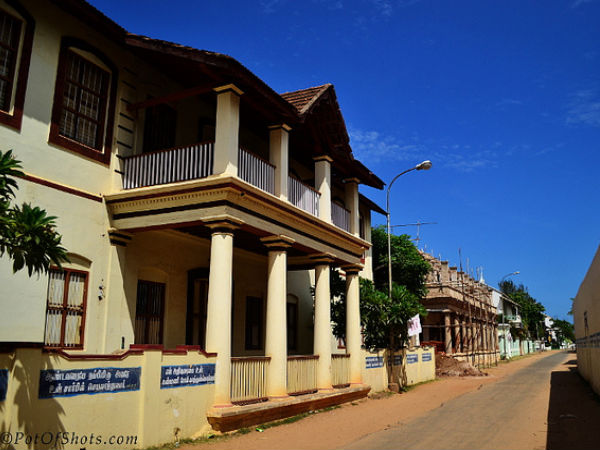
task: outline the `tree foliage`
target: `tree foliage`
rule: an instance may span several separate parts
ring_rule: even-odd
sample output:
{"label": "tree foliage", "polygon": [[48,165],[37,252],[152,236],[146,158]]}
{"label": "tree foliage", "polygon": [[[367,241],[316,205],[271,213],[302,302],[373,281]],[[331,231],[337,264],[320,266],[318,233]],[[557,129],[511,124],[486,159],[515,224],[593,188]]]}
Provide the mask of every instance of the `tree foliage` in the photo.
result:
{"label": "tree foliage", "polygon": [[[408,321],[417,314],[425,315],[426,311],[419,301],[426,293],[425,282],[430,266],[422,257],[408,235],[396,236],[392,235],[391,239],[393,283],[392,288],[392,298],[388,297],[387,244],[387,236],[383,227],[372,228],[374,282],[364,279],[360,279],[360,297],[361,319],[365,344],[369,350],[382,349],[396,350],[403,347],[408,339]],[[337,271],[331,271],[331,277],[332,313],[333,331],[335,336],[343,339],[345,335],[345,283]]]}
{"label": "tree foliage", "polygon": [[525,334],[535,339],[539,339],[544,337],[545,330],[544,321],[544,306],[535,299],[529,294],[527,289],[523,284],[517,285],[510,280],[505,280],[499,286],[501,291],[508,296],[519,305],[520,313]]}
{"label": "tree foliage", "polygon": [[46,272],[52,263],[60,266],[62,262],[67,261],[66,251],[61,245],[61,237],[56,230],[55,217],[47,215],[46,211],[30,204],[24,203],[20,206],[13,204],[16,191],[18,187],[15,177],[23,176],[20,162],[13,157],[11,150],[4,153],[0,152],[0,256],[6,255],[13,261],[13,273],[26,267],[30,277],[34,273]]}
{"label": "tree foliage", "polygon": [[406,286],[392,283],[392,298],[388,294],[376,289],[374,283],[369,280],[361,279],[360,287],[361,305],[361,316],[363,328],[365,347],[371,350],[386,348],[393,351],[399,350],[408,343],[408,324],[411,318],[418,314],[425,315],[426,311],[420,301],[420,297],[409,291]]}
{"label": "tree foliage", "polygon": [[[410,236],[405,234],[399,236],[391,234],[390,240],[393,282],[406,287],[407,290],[420,298],[426,296],[425,282],[427,274],[431,269],[430,265],[421,255],[416,247],[410,239]],[[387,234],[383,225],[372,229],[372,249],[373,259],[374,281],[376,289],[386,292],[388,291],[388,267]]]}
{"label": "tree foliage", "polygon": [[558,343],[561,344],[565,341],[574,342],[575,340],[574,327],[572,323],[564,320],[558,319],[553,319],[553,328],[556,332],[557,338]]}

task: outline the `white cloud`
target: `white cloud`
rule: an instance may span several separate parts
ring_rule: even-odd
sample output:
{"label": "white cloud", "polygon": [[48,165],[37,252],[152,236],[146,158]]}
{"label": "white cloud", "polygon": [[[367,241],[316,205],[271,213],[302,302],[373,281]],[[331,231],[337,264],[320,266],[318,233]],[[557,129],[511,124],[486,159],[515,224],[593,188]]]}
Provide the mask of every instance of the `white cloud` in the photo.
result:
{"label": "white cloud", "polygon": [[364,131],[350,128],[349,133],[354,155],[357,159],[374,163],[382,162],[391,160],[400,161],[412,159],[420,153],[419,146],[413,143],[407,144],[400,142],[391,136],[384,136],[376,131]]}
{"label": "white cloud", "polygon": [[566,120],[567,124],[576,125],[585,125],[597,127],[600,127],[600,97],[597,89],[585,89],[575,92],[571,97],[571,101],[569,102]]}
{"label": "white cloud", "polygon": [[595,0],[576,0],[571,4],[571,8],[576,8],[582,5],[588,3],[590,3]]}
{"label": "white cloud", "polygon": [[496,103],[496,106],[500,107],[509,106],[514,106],[521,105],[524,103],[523,102],[517,99],[507,98],[503,98],[505,99],[502,99]]}
{"label": "white cloud", "polygon": [[273,13],[280,5],[286,2],[286,0],[260,0],[260,4],[263,12],[267,14]]}
{"label": "white cloud", "polygon": [[499,143],[492,144],[490,149],[473,150],[471,145],[459,144],[449,144],[423,143],[417,138],[412,138],[410,142],[403,142],[392,136],[386,136],[376,131],[365,131],[349,127],[350,141],[355,158],[371,166],[401,162],[416,164],[426,159],[432,160],[434,164],[464,172],[470,172],[480,168],[497,166],[498,154],[496,150]]}
{"label": "white cloud", "polygon": [[387,17],[391,17],[395,9],[408,7],[418,3],[423,0],[368,0],[374,6],[376,11],[380,16]]}

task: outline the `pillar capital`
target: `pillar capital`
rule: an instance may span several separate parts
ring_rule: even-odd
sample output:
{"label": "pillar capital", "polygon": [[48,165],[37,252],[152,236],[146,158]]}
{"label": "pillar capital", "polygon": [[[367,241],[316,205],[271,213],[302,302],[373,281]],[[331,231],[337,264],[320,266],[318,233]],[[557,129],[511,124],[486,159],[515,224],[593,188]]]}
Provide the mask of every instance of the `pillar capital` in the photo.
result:
{"label": "pillar capital", "polygon": [[288,125],[284,123],[280,123],[282,124],[276,124],[268,126],[268,129],[271,130],[277,130],[281,129],[287,132],[291,131],[291,127]]}
{"label": "pillar capital", "polygon": [[331,265],[335,260],[334,256],[332,254],[328,253],[316,253],[318,254],[313,254],[309,256],[310,261],[318,265],[322,264]]}
{"label": "pillar capital", "polygon": [[240,96],[244,94],[245,93],[234,84],[230,83],[228,84],[216,87],[213,90],[218,94],[228,92],[233,92]]}
{"label": "pillar capital", "polygon": [[344,272],[348,275],[356,275],[361,271],[362,271],[364,267],[363,265],[353,264],[354,265],[349,265],[343,266],[341,267]]}
{"label": "pillar capital", "polygon": [[347,178],[343,179],[343,183],[349,184],[347,183],[353,183],[360,184],[360,179],[355,177],[349,177],[351,178]]}
{"label": "pillar capital", "polygon": [[325,161],[330,163],[333,162],[333,158],[328,155],[324,154],[320,155],[318,155],[312,158],[316,162]]}
{"label": "pillar capital", "polygon": [[204,220],[204,224],[214,233],[232,233],[241,226],[244,222],[238,219],[231,217],[224,217],[216,217]]}
{"label": "pillar capital", "polygon": [[113,228],[108,229],[108,235],[111,245],[123,246],[124,248],[132,240],[133,236],[131,233]]}
{"label": "pillar capital", "polygon": [[295,243],[295,240],[290,237],[283,235],[273,235],[271,236],[267,236],[260,239],[263,244],[270,250],[285,250],[290,247]]}

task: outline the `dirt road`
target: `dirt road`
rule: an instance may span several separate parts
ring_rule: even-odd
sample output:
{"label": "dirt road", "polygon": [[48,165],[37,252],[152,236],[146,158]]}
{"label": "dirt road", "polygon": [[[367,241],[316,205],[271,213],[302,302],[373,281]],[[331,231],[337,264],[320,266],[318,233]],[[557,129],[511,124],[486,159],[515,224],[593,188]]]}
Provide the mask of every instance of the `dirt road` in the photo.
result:
{"label": "dirt road", "polygon": [[211,449],[258,449],[407,448],[478,448],[523,449],[600,448],[600,437],[595,428],[600,421],[600,403],[574,370],[575,357],[573,353],[551,352],[530,357],[491,369],[488,377],[448,378],[417,387],[408,393],[375,400],[368,400],[309,417],[298,422],[215,442],[182,448],[200,450]]}

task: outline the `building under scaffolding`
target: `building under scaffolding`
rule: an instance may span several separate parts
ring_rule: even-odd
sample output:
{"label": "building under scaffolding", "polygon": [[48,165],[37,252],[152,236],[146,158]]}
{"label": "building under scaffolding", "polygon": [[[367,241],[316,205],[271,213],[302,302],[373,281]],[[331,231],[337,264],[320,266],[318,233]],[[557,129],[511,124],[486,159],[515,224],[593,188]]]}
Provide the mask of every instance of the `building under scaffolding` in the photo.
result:
{"label": "building under scaffolding", "polygon": [[439,342],[447,355],[463,360],[469,360],[474,366],[488,366],[497,363],[499,358],[498,347],[496,311],[492,301],[492,288],[453,266],[449,268],[448,261],[442,261],[426,253],[422,253],[424,258],[431,264],[432,269],[427,278],[428,293],[422,301],[429,314],[423,319],[423,342]]}

